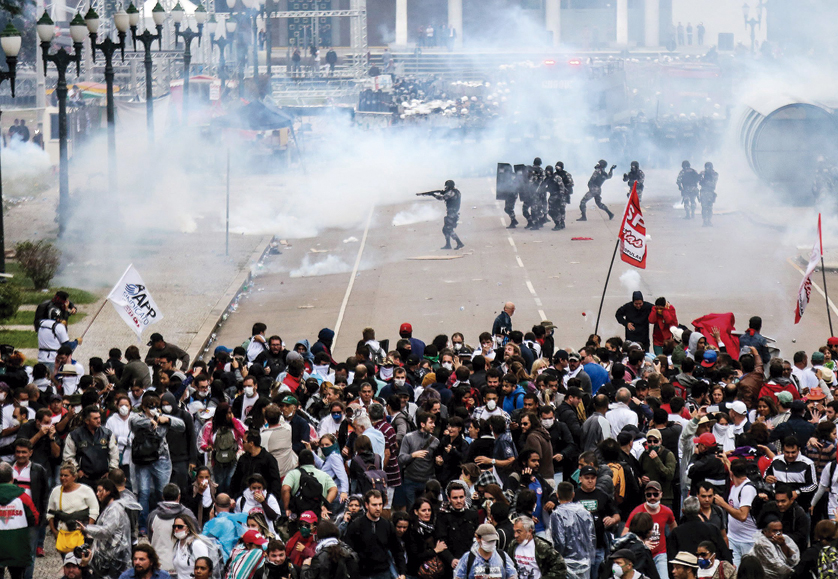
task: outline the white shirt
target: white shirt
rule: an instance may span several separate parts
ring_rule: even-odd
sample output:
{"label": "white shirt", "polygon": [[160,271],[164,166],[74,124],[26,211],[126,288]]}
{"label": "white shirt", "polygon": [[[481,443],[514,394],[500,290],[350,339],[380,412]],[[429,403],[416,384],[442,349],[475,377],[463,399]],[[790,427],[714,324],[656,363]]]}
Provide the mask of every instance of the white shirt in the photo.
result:
{"label": "white shirt", "polygon": [[611,430],[618,433],[622,431],[623,427],[630,424],[631,425],[638,426],[638,419],[637,414],[630,409],[625,403],[618,402],[611,405],[611,409],[606,414],[606,418],[611,424]]}
{"label": "white shirt", "polygon": [[[251,338],[251,339],[246,352],[246,360],[249,364],[253,362],[258,355],[267,350],[267,343],[264,341],[260,341],[256,339],[256,336]],[[264,336],[260,336],[263,340],[264,340]]]}
{"label": "white shirt", "polygon": [[241,416],[238,417],[243,423],[248,415],[249,411],[255,404],[258,399],[258,394],[254,391],[254,395],[251,399],[245,395],[243,395]]}
{"label": "white shirt", "polygon": [[[743,523],[732,516],[728,515],[728,537],[730,541],[740,543],[752,543],[758,531],[753,516],[749,515]],[[752,506],[753,502],[757,495],[755,487],[746,480],[741,485],[731,487],[728,502],[731,506],[737,509],[743,506]]]}
{"label": "white shirt", "polygon": [[332,418],[330,414],[323,418],[320,422],[319,426],[318,435],[321,439],[325,434],[337,434],[341,423],[335,422]]}
{"label": "white shirt", "polygon": [[55,320],[46,319],[41,321],[37,335],[38,337],[38,361],[42,363],[53,363],[56,358],[58,350],[62,344],[69,341],[69,336],[65,325]]}
{"label": "white shirt", "polygon": [[517,546],[515,552],[515,557],[519,572],[518,577],[522,579],[540,579],[542,575],[538,567],[536,560],[534,538],[525,543]]}
{"label": "white shirt", "polygon": [[180,540],[176,542],[173,551],[173,567],[178,578],[185,579],[192,577],[194,570],[194,563],[197,558],[209,556],[209,552],[208,548],[204,542],[197,538],[192,541],[191,546],[182,545]]}
{"label": "white shirt", "polygon": [[131,464],[131,443],[133,439],[133,434],[130,428],[130,422],[129,420],[130,414],[124,418],[118,413],[117,413],[108,418],[105,427],[110,430],[117,440],[120,457],[120,464]]}
{"label": "white shirt", "polygon": [[801,369],[793,365],[792,368],[792,375],[797,378],[797,381],[799,385],[799,390],[802,394],[803,391],[810,390],[819,385],[819,380],[813,369],[808,368],[804,369]]}

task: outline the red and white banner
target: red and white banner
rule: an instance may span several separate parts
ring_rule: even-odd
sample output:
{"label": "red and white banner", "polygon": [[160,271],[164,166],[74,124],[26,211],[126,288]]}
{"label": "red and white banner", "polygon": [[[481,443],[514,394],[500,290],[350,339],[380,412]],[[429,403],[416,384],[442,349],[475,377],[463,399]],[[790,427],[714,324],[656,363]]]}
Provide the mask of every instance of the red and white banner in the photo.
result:
{"label": "red and white banner", "polygon": [[645,223],[643,218],[635,183],[632,188],[631,194],[623,217],[619,236],[621,260],[640,269],[645,269],[647,252]]}
{"label": "red and white banner", "polygon": [[804,276],[798,291],[797,302],[795,309],[795,325],[799,322],[810,300],[812,287],[812,274],[820,261],[823,253],[822,243],[821,216],[819,213],[818,220],[818,238],[812,248],[808,265],[805,271]]}

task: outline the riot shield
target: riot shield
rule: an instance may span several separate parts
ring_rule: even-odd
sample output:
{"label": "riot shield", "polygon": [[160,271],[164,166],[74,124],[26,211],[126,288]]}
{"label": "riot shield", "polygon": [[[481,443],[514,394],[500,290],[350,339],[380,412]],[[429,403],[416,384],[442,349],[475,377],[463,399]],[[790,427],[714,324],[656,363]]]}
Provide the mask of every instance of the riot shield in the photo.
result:
{"label": "riot shield", "polygon": [[511,165],[507,163],[497,163],[496,186],[496,200],[506,200],[508,197],[513,196],[517,193],[516,176],[515,171]]}

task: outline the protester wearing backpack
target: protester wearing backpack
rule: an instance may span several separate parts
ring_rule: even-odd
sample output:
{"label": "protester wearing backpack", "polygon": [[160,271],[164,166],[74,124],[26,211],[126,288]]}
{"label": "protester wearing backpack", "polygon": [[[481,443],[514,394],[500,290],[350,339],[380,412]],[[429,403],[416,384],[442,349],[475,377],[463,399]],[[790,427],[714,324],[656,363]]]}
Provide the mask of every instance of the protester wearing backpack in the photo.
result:
{"label": "protester wearing backpack", "polygon": [[185,433],[185,423],[178,417],[162,414],[160,409],[161,403],[160,398],[152,392],[147,392],[143,397],[139,413],[131,413],[129,423],[133,436],[131,454],[138,491],[138,499],[142,507],[139,519],[139,525],[141,532],[146,529],[146,522],[149,512],[154,509],[165,485],[170,482],[172,467],[166,436],[169,429],[179,433]]}
{"label": "protester wearing backpack", "polygon": [[208,540],[200,538],[196,525],[190,517],[175,517],[172,526],[172,539],[174,543],[172,561],[175,573],[169,575],[174,579],[189,579],[192,575],[196,559],[200,557],[208,557],[210,552]]}
{"label": "protester wearing backpack", "polygon": [[332,503],[338,495],[338,487],[329,475],[315,467],[314,453],[307,449],[301,452],[299,456],[299,467],[289,472],[283,480],[281,492],[282,505],[286,513],[292,518],[297,517],[306,511],[312,511],[319,517],[321,513],[322,506]]}
{"label": "protester wearing backpack", "polygon": [[277,462],[273,455],[261,447],[261,433],[257,430],[248,430],[244,445],[244,452],[240,457],[231,481],[230,490],[237,497],[250,486],[249,480],[252,475],[259,474],[265,479],[264,490],[275,496],[279,496],[281,491],[281,479]]}
{"label": "protester wearing backpack", "polygon": [[315,556],[303,562],[302,575],[305,579],[354,579],[359,577],[358,556],[347,544],[339,540],[339,531],[333,522],[324,520],[318,524],[317,529],[318,542],[315,548]]}
{"label": "protester wearing backpack", "polygon": [[265,478],[257,473],[248,478],[248,487],[236,502],[236,507],[235,512],[244,513],[249,513],[254,510],[261,510],[265,516],[271,534],[277,534],[273,524],[281,516],[282,512],[277,498],[267,490],[267,484]]}
{"label": "protester wearing backpack", "polygon": [[757,489],[747,476],[747,468],[746,461],[739,459],[732,462],[730,467],[731,475],[731,486],[728,500],[717,494],[714,498],[716,504],[725,510],[729,516],[728,539],[730,548],[733,553],[733,565],[738,567],[743,556],[752,549],[758,531],[752,511],[757,499]]}
{"label": "protester wearing backpack", "polygon": [[349,464],[350,494],[363,494],[374,488],[385,493],[387,488],[386,474],[382,469],[381,458],[373,452],[371,442],[367,436],[362,435],[356,438],[354,447],[355,455]]}
{"label": "protester wearing backpack", "polygon": [[213,478],[218,485],[218,493],[230,493],[230,483],[236,469],[238,453],[243,447],[246,430],[243,424],[233,416],[229,403],[223,402],[216,407],[212,420],[205,425],[202,431],[200,447],[202,451],[210,453]]}
{"label": "protester wearing backpack", "polygon": [[454,572],[454,579],[474,579],[477,572],[482,576],[486,568],[499,570],[498,579],[517,579],[517,569],[514,559],[501,550],[497,550],[498,535],[492,524],[484,523],[478,527],[475,536],[476,540],[469,551],[460,558]]}

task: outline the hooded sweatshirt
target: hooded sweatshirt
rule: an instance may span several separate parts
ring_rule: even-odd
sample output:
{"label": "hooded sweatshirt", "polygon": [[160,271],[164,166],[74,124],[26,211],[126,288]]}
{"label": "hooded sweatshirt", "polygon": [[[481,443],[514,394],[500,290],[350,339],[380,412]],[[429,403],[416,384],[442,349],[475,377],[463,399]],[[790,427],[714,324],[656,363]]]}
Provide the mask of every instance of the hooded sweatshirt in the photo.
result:
{"label": "hooded sweatshirt", "polygon": [[38,525],[39,514],[31,499],[24,489],[10,483],[0,484],[0,546],[0,568],[11,567],[28,567],[31,563],[31,552],[29,532],[29,528]]}
{"label": "hooded sweatshirt", "polygon": [[182,516],[192,519],[197,528],[198,523],[193,513],[183,505],[177,502],[167,501],[161,501],[158,506],[149,516],[147,525],[150,544],[155,548],[158,555],[161,568],[172,574],[174,573],[173,558],[174,542],[171,537],[173,523],[175,518]]}
{"label": "hooded sweatshirt", "polygon": [[189,464],[198,464],[196,435],[192,415],[180,408],[173,394],[167,391],[161,398],[161,405],[166,404],[172,405],[173,409],[170,415],[180,419],[185,424],[185,432],[177,432],[172,428],[168,429],[166,436],[166,441],[168,444],[170,457],[172,462],[189,462]]}

